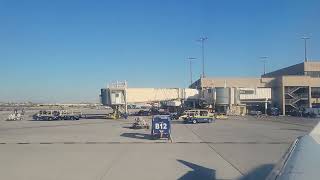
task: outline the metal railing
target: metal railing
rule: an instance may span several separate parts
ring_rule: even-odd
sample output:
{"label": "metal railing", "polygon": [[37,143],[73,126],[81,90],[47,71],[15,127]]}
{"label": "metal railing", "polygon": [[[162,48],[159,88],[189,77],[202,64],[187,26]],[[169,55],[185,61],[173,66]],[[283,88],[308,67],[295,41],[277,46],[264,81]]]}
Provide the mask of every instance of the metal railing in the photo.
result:
{"label": "metal railing", "polygon": [[108,88],[127,88],[127,81],[116,81],[108,84]]}

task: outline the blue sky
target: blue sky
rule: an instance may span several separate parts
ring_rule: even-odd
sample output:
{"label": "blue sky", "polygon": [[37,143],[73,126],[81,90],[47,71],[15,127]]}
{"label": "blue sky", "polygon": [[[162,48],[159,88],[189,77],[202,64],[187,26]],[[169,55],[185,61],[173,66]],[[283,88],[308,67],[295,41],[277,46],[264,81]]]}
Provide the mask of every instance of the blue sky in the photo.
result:
{"label": "blue sky", "polygon": [[320,59],[320,10],[320,1],[316,0],[259,0],[222,0],[218,1],[212,0],[203,1],[199,0],[138,0],[90,1],[72,0],[68,1],[30,0],[0,0],[0,101],[70,102],[98,102],[99,89],[106,86],[108,82],[119,80],[127,80],[130,87],[186,87],[189,82],[188,65],[185,59],[190,56],[199,58],[194,64],[194,79],[199,78],[201,71],[201,53],[200,44],[195,40],[202,36],[207,36],[208,40],[205,45],[206,59],[206,76],[260,76],[263,70],[262,64],[257,58],[261,56],[269,56],[267,71],[272,70],[301,62],[304,56],[303,52],[303,42],[300,38],[304,33],[312,37],[309,43],[309,59]]}

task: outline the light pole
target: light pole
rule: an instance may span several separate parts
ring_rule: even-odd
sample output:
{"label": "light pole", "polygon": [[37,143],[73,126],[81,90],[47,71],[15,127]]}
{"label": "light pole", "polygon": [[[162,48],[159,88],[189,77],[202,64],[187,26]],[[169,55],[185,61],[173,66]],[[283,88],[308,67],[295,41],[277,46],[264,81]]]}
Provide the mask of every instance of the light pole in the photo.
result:
{"label": "light pole", "polygon": [[202,56],[202,78],[206,77],[205,76],[205,71],[204,58],[205,60],[204,55],[204,42],[209,38],[205,37],[201,37],[196,41],[201,42]]}
{"label": "light pole", "polygon": [[193,82],[192,77],[192,61],[196,59],[197,58],[192,57],[188,57],[187,60],[189,61],[190,75],[190,84],[191,86]]}
{"label": "light pole", "polygon": [[263,75],[266,75],[266,66],[267,58],[269,57],[265,56],[260,57],[259,58],[263,63]]}
{"label": "light pole", "polygon": [[307,40],[311,38],[309,37],[303,36],[305,37],[300,38],[304,40],[304,48],[305,60],[303,61],[307,62],[308,61],[307,58]]}

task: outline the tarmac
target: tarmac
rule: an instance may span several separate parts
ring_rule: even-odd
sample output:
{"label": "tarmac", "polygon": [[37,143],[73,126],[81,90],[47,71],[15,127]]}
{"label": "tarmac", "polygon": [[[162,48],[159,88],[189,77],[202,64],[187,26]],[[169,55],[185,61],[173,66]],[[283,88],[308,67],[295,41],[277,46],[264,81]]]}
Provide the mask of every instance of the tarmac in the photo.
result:
{"label": "tarmac", "polygon": [[[291,117],[259,117],[247,116],[241,117],[233,116],[226,120],[218,120],[214,123],[192,124],[184,124],[178,120],[172,121],[172,142],[167,140],[151,140],[150,131],[145,129],[135,130],[130,128],[134,118],[114,120],[92,118],[75,121],[31,121],[31,115],[35,112],[28,112],[23,121],[6,121],[9,112],[0,112],[0,179],[12,180],[89,180],[126,179],[149,180],[164,180],[175,179],[184,180],[199,179],[203,180],[224,179],[264,179],[284,154],[292,142],[298,137],[308,133],[316,124],[319,119],[311,119]],[[104,111],[92,110],[92,113],[100,113]],[[142,117],[150,122],[151,117]]]}

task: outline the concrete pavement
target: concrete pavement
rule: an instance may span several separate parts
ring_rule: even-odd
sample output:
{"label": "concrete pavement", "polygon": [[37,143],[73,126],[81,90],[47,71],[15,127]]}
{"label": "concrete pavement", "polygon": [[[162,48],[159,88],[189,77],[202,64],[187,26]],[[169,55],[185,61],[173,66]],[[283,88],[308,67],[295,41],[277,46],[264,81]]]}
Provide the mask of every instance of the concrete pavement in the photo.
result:
{"label": "concrete pavement", "polygon": [[5,113],[0,115],[0,179],[26,179],[30,180],[57,179],[75,180],[88,179],[92,180],[107,179],[180,179],[184,180],[193,179],[263,179],[270,171],[274,165],[284,153],[295,138],[309,132],[316,123],[305,119],[301,121],[288,117],[284,120],[281,116],[278,123],[276,118],[260,119],[252,117],[231,117],[227,120],[219,120],[215,123],[207,124],[185,125],[178,121],[173,122],[172,129],[173,143],[166,140],[158,140],[154,141],[150,139],[150,130],[134,130],[128,128],[133,121],[133,116],[126,120],[84,119],[77,121],[31,121],[30,116],[22,121],[13,122],[5,121]]}

